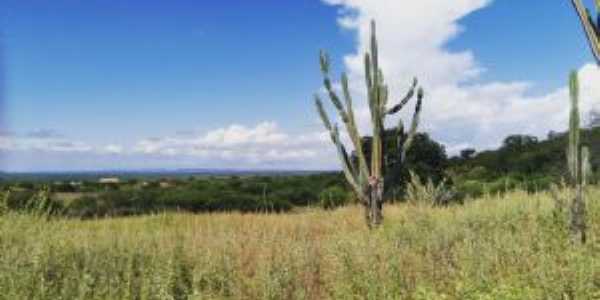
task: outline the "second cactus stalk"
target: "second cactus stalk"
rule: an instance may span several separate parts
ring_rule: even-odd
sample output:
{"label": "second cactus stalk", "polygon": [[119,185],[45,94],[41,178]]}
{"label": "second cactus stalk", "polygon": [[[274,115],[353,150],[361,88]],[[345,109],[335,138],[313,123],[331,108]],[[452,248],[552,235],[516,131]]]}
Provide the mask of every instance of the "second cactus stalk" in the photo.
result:
{"label": "second cactus stalk", "polygon": [[567,161],[570,180],[571,184],[575,191],[575,195],[571,203],[570,214],[570,230],[574,242],[586,243],[586,227],[585,216],[586,212],[585,195],[584,190],[587,184],[589,174],[591,170],[589,159],[589,147],[581,146],[580,137],[579,89],[578,77],[576,72],[572,72],[570,76],[569,85],[570,90],[571,106],[569,124],[569,142],[567,150]]}

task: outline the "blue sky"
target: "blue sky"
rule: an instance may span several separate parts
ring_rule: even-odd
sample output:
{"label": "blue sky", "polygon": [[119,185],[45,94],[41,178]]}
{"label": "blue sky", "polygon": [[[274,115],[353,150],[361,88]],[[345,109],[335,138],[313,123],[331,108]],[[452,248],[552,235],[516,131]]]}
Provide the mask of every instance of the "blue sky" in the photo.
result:
{"label": "blue sky", "polygon": [[[581,31],[574,11],[569,0],[544,1],[545,5],[538,1],[524,1],[496,0],[489,6],[466,17],[460,22],[465,28],[465,33],[449,44],[449,48],[455,50],[470,49],[476,54],[477,58],[490,71],[481,79],[485,80],[520,81],[531,81],[537,86],[535,92],[546,92],[564,85],[566,74],[571,70],[578,67],[591,60],[585,38]],[[587,7],[593,7],[590,0]]]}
{"label": "blue sky", "polygon": [[[361,72],[352,66],[351,60],[362,48],[360,31],[365,20],[374,16],[382,29],[382,51],[388,51],[395,81],[400,82],[415,72],[431,90],[431,119],[422,127],[446,145],[450,153],[463,146],[490,147],[506,133],[517,131],[539,135],[560,125],[562,110],[533,111],[519,119],[489,124],[477,119],[477,113],[462,115],[443,107],[443,97],[456,97],[456,104],[467,105],[483,95],[491,101],[500,94],[515,101],[511,106],[519,107],[519,102],[556,103],[564,91],[564,82],[569,70],[582,68],[592,61],[583,35],[568,1],[514,1],[457,0],[457,9],[435,0],[424,1],[423,7],[404,8],[396,1],[329,0],[324,1],[112,1],[30,1],[4,0],[0,6],[0,27],[4,56],[5,92],[2,110],[7,140],[0,147],[4,158],[0,169],[13,171],[197,167],[248,168],[331,168],[337,166],[315,115],[311,97],[320,87],[320,76],[316,59],[319,49],[327,49],[335,61],[336,71],[347,70],[351,74]],[[394,23],[403,20],[406,10],[434,18],[431,35],[423,19],[402,28]],[[545,113],[556,113],[555,124],[524,127],[520,125],[525,118],[538,118]],[[412,47],[403,46],[403,37],[425,41]],[[460,32],[450,34],[443,27],[460,26]],[[442,64],[428,66],[428,60],[436,61],[437,54]],[[593,78],[596,70],[589,67],[586,74]],[[354,21],[353,25],[344,25],[343,19]],[[401,62],[406,52],[410,62]],[[497,114],[516,115],[508,110]],[[469,58],[454,56],[467,53]],[[418,53],[432,53],[420,58]],[[474,71],[478,75],[462,75]],[[419,60],[426,65],[419,69]],[[490,133],[490,126],[499,130]]]}
{"label": "blue sky", "polygon": [[108,131],[122,140],[147,135],[164,134],[197,126],[209,128],[232,122],[253,123],[263,118],[262,114],[278,115],[292,127],[303,123],[298,116],[298,110],[308,111],[306,103],[319,81],[314,65],[315,55],[320,47],[335,50],[340,54],[351,49],[351,34],[341,34],[335,23],[336,10],[315,1],[295,1],[293,5],[273,0],[254,3],[247,1],[230,1],[226,4],[218,1],[153,1],[128,1],[127,5],[109,4],[105,1],[14,1],[10,3],[4,31],[7,58],[9,113],[13,129],[51,128],[70,135],[81,137],[90,135],[104,139]]}

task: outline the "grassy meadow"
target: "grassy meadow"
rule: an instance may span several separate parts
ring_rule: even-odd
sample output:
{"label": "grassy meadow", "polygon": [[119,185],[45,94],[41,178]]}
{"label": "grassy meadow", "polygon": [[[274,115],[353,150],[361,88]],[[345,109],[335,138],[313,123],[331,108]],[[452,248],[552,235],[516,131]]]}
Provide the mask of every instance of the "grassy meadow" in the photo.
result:
{"label": "grassy meadow", "polygon": [[488,196],[469,201],[465,204],[441,208],[403,204],[385,206],[384,227],[370,231],[365,226],[361,206],[349,206],[332,211],[305,209],[289,214],[243,214],[239,213],[193,214],[166,213],[149,216],[92,220],[54,219],[11,213],[0,217],[0,299],[592,299],[600,297],[600,205],[595,201],[600,195],[600,188],[589,190],[589,242],[584,246],[572,246],[569,241],[565,215],[555,212],[552,199],[547,193],[529,194],[517,191],[501,196]]}

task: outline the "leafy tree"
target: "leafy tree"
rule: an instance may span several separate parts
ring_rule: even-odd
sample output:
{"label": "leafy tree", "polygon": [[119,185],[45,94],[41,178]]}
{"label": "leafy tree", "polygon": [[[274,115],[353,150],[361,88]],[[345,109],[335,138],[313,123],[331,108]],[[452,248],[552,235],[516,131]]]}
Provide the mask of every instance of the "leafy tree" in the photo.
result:
{"label": "leafy tree", "polygon": [[[421,178],[431,178],[436,185],[443,179],[445,170],[448,164],[448,160],[444,146],[430,138],[428,134],[424,133],[417,133],[414,138],[413,144],[410,150],[406,153],[406,157],[404,163],[399,159],[401,154],[398,150],[398,145],[396,141],[395,129],[385,130],[383,145],[384,143],[385,154],[384,158],[385,164],[384,174],[386,174],[385,193],[387,200],[393,200],[405,192],[406,183],[410,181],[409,169]],[[369,162],[371,155],[371,137],[363,137],[362,140],[366,158]],[[356,158],[353,154],[353,161],[356,162]]]}
{"label": "leafy tree", "polygon": [[530,147],[538,143],[538,139],[534,136],[517,134],[515,135],[511,135],[505,138],[501,149],[511,151],[521,151]]}
{"label": "leafy tree", "polygon": [[460,151],[460,156],[463,160],[467,160],[473,157],[473,156],[476,152],[476,150],[472,148],[468,148]]}
{"label": "leafy tree", "polygon": [[344,205],[349,202],[350,196],[348,192],[339,186],[332,186],[322,191],[319,195],[321,207],[325,209],[333,209]]}

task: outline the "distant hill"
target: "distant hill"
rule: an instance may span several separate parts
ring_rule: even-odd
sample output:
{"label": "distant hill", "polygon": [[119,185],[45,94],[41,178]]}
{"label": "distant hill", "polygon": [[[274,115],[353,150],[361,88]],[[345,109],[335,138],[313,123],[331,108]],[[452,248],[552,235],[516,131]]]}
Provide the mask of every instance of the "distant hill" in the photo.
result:
{"label": "distant hill", "polygon": [[223,176],[284,176],[307,175],[335,172],[338,171],[284,170],[261,170],[223,169],[202,169],[160,169],[138,170],[110,170],[88,171],[67,171],[45,172],[0,172],[0,181],[9,182],[18,182],[22,181],[37,182],[43,182],[81,180],[96,181],[101,178],[106,177],[118,177],[122,179],[127,179],[134,178],[138,179],[177,178]]}

